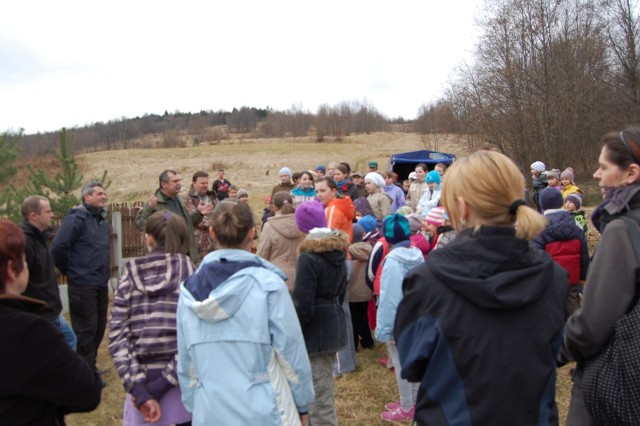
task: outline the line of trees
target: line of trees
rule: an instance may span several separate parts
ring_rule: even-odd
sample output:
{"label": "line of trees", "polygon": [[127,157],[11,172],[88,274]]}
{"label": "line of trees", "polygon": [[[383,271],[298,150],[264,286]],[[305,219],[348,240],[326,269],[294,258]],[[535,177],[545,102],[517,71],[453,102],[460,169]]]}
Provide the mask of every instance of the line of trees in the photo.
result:
{"label": "line of trees", "polygon": [[[371,105],[359,102],[343,102],[334,106],[322,105],[314,115],[301,105],[294,105],[286,111],[277,111],[270,108],[263,109],[245,106],[231,111],[201,111],[197,113],[166,112],[162,115],[150,114],[130,119],[124,117],[106,122],[100,122],[87,126],[69,129],[75,139],[75,153],[119,149],[148,148],[143,137],[149,135],[157,135],[159,140],[156,146],[167,147],[183,146],[186,142],[183,136],[187,135],[195,141],[202,142],[224,139],[227,134],[246,134],[252,137],[307,137],[315,135],[319,142],[328,136],[341,137],[356,133],[374,132],[388,129],[390,121]],[[57,132],[22,135],[20,143],[20,154],[24,156],[39,156],[50,152],[56,147],[58,140]]]}
{"label": "line of trees", "polygon": [[421,132],[457,132],[469,135],[470,149],[489,145],[512,157],[525,169],[532,161],[540,159],[557,167],[569,165],[581,168],[593,163],[600,149],[600,139],[605,132],[640,122],[639,12],[636,0],[489,0],[480,24],[483,34],[476,47],[473,63],[464,65],[457,70],[456,77],[442,98],[422,108],[416,123]]}

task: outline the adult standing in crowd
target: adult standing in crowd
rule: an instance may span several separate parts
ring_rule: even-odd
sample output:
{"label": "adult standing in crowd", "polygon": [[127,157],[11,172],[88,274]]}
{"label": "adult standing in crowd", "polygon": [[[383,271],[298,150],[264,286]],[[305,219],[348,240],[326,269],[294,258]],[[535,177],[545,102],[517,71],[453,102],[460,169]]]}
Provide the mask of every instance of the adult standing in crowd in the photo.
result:
{"label": "adult standing in crowd", "polygon": [[428,169],[425,163],[419,163],[415,168],[415,172],[416,178],[411,184],[408,191],[406,199],[407,205],[414,211],[416,211],[419,202],[423,194],[427,188],[427,183],[426,185],[425,179]]}
{"label": "adult standing in crowd", "polygon": [[[421,382],[417,398],[414,421],[418,424],[558,424],[558,415],[555,401],[556,357],[561,346],[564,321],[564,306],[568,290],[567,272],[545,253],[529,243],[545,227],[545,219],[522,201],[524,183],[519,168],[507,157],[497,152],[479,151],[455,162],[447,172],[447,183],[443,190],[443,203],[455,228],[460,232],[455,240],[443,248],[431,252],[424,264],[410,271],[403,282],[404,296],[398,308],[393,334],[400,354],[402,377],[410,382]],[[488,170],[492,171],[491,179],[477,179]]]}
{"label": "adult standing in crowd", "polygon": [[294,215],[295,209],[291,195],[286,192],[282,191],[277,193],[272,197],[271,204],[271,208],[273,216],[269,218],[263,228],[256,254],[272,263],[283,271],[287,277],[286,284],[291,292],[295,281],[295,273],[297,253],[297,249],[304,237],[297,228]]}
{"label": "adult standing in crowd", "polygon": [[99,374],[70,348],[57,328],[48,320],[33,313],[39,309],[45,308],[46,302],[22,295],[28,285],[29,273],[25,256],[25,238],[18,226],[7,220],[0,219],[0,324],[0,347],[0,423],[4,425],[64,425],[64,415],[73,412],[84,412],[94,410],[100,402],[102,386]]}
{"label": "adult standing in crowd", "polygon": [[231,182],[225,178],[225,173],[223,169],[218,170],[218,178],[213,182],[212,186],[212,190],[216,193],[218,200],[223,200],[229,196],[228,192],[231,185]]}
{"label": "adult standing in crowd", "polygon": [[338,194],[344,196],[348,196],[354,201],[357,197],[357,189],[351,180],[349,180],[350,174],[350,167],[345,163],[340,163],[335,167],[334,171],[333,178],[336,183],[338,190]]}
{"label": "adult standing in crowd", "polygon": [[295,188],[295,186],[292,180],[292,173],[289,167],[282,167],[279,172],[280,182],[272,188],[271,196],[276,195],[274,194],[281,191],[290,192]]}
{"label": "adult standing in crowd", "polygon": [[110,275],[110,227],[106,220],[106,212],[105,207],[107,196],[101,183],[92,181],[85,184],[81,190],[82,204],[70,210],[62,222],[53,242],[52,253],[56,266],[62,274],[67,276],[70,315],[73,329],[77,337],[77,351],[87,362],[90,367],[97,370],[96,364],[97,352],[105,332],[108,304],[108,282]]}
{"label": "adult standing in crowd", "polygon": [[218,249],[206,257],[197,271],[182,284],[178,308],[178,376],[185,406],[193,415],[193,424],[197,426],[214,424],[229,425],[288,425],[305,424],[313,397],[311,369],[300,325],[295,319],[296,311],[284,281],[285,275],[271,263],[250,252],[255,230],[252,211],[246,203],[221,202],[213,212],[212,230]]}
{"label": "adult standing in crowd", "polygon": [[199,203],[196,209],[190,214],[180,198],[179,195],[182,188],[181,183],[181,178],[175,170],[167,169],[162,172],[159,176],[159,187],[138,213],[135,220],[136,227],[141,231],[145,230],[146,221],[154,212],[168,210],[184,219],[188,228],[189,240],[189,255],[194,264],[198,264],[200,259],[195,239],[194,226],[202,222],[204,216],[210,213],[213,209],[213,204],[205,205]]}
{"label": "adult standing in crowd", "polygon": [[48,198],[37,195],[26,197],[22,204],[21,211],[24,220],[19,226],[24,233],[26,240],[25,254],[29,271],[29,282],[23,295],[44,301],[47,305],[44,309],[39,310],[37,314],[54,323],[63,334],[70,347],[75,351],[77,344],[77,337],[63,315],[59,287],[56,280],[54,260],[48,248],[47,242],[52,220],[54,216]]}
{"label": "adult standing in crowd", "polygon": [[[568,425],[581,425],[587,426],[595,424],[585,407],[582,383],[586,361],[599,354],[611,337],[617,321],[628,312],[638,300],[637,272],[640,268],[629,228],[635,226],[640,217],[640,127],[632,127],[622,131],[605,135],[599,159],[599,167],[593,175],[603,193],[603,201],[592,213],[592,221],[595,227],[602,235],[588,271],[582,306],[567,321],[564,336],[564,354],[578,362],[573,377],[573,386],[567,421]],[[622,219],[623,215],[632,217],[631,224]]]}
{"label": "adult standing in crowd", "polygon": [[[192,183],[188,192],[182,195],[182,200],[190,216],[195,215],[199,205],[207,206],[211,205],[211,212],[218,201],[215,192],[208,190],[209,184],[209,177],[207,173],[203,171],[198,171],[192,175]],[[202,215],[202,219],[199,223],[194,225],[194,235],[200,259],[201,258],[214,249],[214,244],[209,232],[211,213]]]}

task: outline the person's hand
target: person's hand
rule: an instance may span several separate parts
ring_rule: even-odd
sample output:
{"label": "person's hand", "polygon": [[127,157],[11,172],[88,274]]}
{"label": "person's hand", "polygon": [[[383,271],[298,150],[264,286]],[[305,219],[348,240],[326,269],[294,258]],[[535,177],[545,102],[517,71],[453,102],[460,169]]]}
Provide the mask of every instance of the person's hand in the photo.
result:
{"label": "person's hand", "polygon": [[213,204],[207,204],[199,203],[197,207],[197,209],[202,215],[206,215],[212,212],[213,208]]}
{"label": "person's hand", "polygon": [[156,422],[160,419],[161,415],[161,409],[159,404],[155,399],[150,399],[141,404],[138,408],[144,416],[144,421],[150,423]]}
{"label": "person's hand", "polygon": [[306,414],[301,414],[300,416],[301,426],[305,426],[307,424],[308,418],[308,413]]}
{"label": "person's hand", "polygon": [[153,208],[157,205],[158,199],[154,194],[153,196],[151,196],[147,202],[150,207]]}

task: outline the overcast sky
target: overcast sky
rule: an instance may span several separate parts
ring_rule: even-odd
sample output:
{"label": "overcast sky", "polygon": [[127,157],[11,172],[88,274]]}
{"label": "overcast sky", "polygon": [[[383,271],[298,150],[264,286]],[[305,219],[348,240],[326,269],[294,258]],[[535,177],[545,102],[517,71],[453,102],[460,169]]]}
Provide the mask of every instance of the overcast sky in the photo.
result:
{"label": "overcast sky", "polygon": [[286,110],[296,105],[314,113],[321,104],[334,105],[344,100],[366,101],[388,117],[416,118],[419,107],[441,95],[457,66],[469,60],[479,31],[474,22],[480,11],[481,0],[319,1],[238,0],[226,1],[170,1],[114,0],[107,2],[13,0],[0,4],[0,131],[23,128],[29,133],[90,124],[96,122],[168,111],[230,110],[234,107],[249,106]]}

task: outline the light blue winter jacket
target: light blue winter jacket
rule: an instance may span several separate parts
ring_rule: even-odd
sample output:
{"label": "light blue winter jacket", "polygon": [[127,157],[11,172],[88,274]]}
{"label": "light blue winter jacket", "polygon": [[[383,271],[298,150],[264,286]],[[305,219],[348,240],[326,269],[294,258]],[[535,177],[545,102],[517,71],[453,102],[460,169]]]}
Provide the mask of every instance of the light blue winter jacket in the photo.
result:
{"label": "light blue winter jacket", "polygon": [[421,215],[422,218],[426,218],[427,215],[432,208],[437,207],[440,200],[442,193],[441,185],[437,185],[432,192],[427,188],[423,194],[417,205],[416,212]]}
{"label": "light blue winter jacket", "polygon": [[193,414],[192,425],[282,425],[299,424],[299,413],[307,412],[314,397],[311,369],[304,340],[293,303],[284,281],[284,273],[267,261],[245,250],[221,249],[208,254],[194,275],[182,283],[177,313],[178,341],[178,374],[184,406]]}
{"label": "light blue winter jacket", "polygon": [[381,277],[380,296],[378,304],[377,317],[375,336],[376,340],[385,343],[392,340],[392,335],[396,314],[397,308],[403,297],[402,286],[403,280],[408,271],[424,262],[424,258],[422,253],[417,247],[408,247],[407,244],[401,243],[393,246],[391,250],[385,258],[383,262]]}

